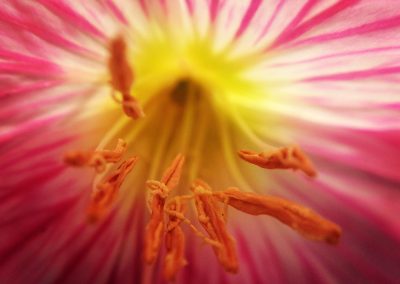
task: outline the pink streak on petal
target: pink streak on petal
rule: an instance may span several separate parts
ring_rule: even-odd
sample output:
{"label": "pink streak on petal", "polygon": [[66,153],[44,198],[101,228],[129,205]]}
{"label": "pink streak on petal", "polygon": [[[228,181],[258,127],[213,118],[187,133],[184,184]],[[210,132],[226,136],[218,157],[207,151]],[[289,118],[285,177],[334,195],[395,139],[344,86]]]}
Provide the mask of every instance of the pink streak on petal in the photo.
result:
{"label": "pink streak on petal", "polygon": [[297,256],[304,267],[305,279],[304,280],[308,283],[324,283],[328,280],[326,279],[327,275],[322,273],[321,272],[318,266],[322,266],[319,262],[317,267],[314,262],[311,262],[311,259],[316,257],[314,255],[308,251],[306,247],[302,246],[302,244],[289,244],[291,248],[295,253],[296,251],[296,256]]}
{"label": "pink streak on petal", "polygon": [[[41,280],[37,279],[38,268],[32,271],[32,268],[43,258],[43,254],[52,250],[42,250],[46,245],[42,239],[52,233],[52,240],[48,240],[53,246],[58,242],[57,238],[69,231],[69,224],[64,224],[64,230],[62,229],[55,233],[53,229],[55,225],[65,218],[77,202],[77,197],[65,200],[66,206],[58,206],[58,208],[51,208],[50,209],[35,215],[35,218],[24,218],[23,221],[18,224],[24,231],[23,238],[16,241],[9,251],[5,258],[7,260],[6,267],[9,267],[11,276],[20,280],[20,283],[36,283],[43,282],[44,279],[48,280],[54,272],[51,269],[47,271],[47,277]],[[15,276],[15,272],[22,267],[24,262],[32,262],[27,269],[23,269],[21,273]],[[26,224],[26,219],[32,219],[34,220],[32,225]],[[31,226],[34,230],[27,231],[27,227]],[[37,250],[36,255],[31,252]],[[54,259],[48,259],[49,262]],[[44,222],[40,220],[44,218]],[[74,240],[77,242],[78,238]],[[64,250],[63,254],[66,255]]]}
{"label": "pink streak on petal", "polygon": [[[400,208],[395,209],[393,205],[383,205],[372,196],[368,199],[362,194],[362,190],[374,191],[376,197],[380,197],[386,189],[382,184],[375,188],[376,183],[371,183],[355,178],[344,184],[336,184],[331,181],[325,180],[326,173],[322,172],[316,181],[307,183],[298,179],[279,179],[282,186],[283,191],[289,191],[292,200],[300,200],[303,205],[312,208],[317,212],[343,227],[343,237],[338,247],[339,253],[335,251],[328,252],[329,258],[335,257],[342,260],[334,266],[358,268],[360,274],[355,278],[372,276],[379,280],[396,279],[393,275],[387,275],[386,271],[399,271],[393,261],[400,256],[398,252],[389,249],[389,247],[398,244],[400,240],[399,228],[395,225],[399,222],[394,218],[399,215]],[[361,254],[361,262],[364,255],[366,261],[360,266],[357,260],[349,260],[343,252],[349,250]],[[335,173],[328,174],[331,177],[346,182],[351,172],[345,171],[341,174]],[[393,214],[391,222],[384,216],[377,214],[376,209],[392,211],[384,214]],[[386,258],[386,264],[380,267],[375,265],[376,260],[382,257]],[[358,196],[350,196],[355,189],[359,192]],[[364,269],[370,269],[368,273],[361,271]],[[396,188],[392,186],[391,191],[396,192]],[[330,269],[333,265],[325,265]],[[379,281],[375,283],[391,283]],[[341,272],[338,276],[344,276]],[[353,276],[344,278],[351,279]],[[318,254],[324,253],[321,250]]]}
{"label": "pink streak on petal", "polygon": [[24,63],[12,63],[4,62],[0,64],[0,73],[10,74],[14,74],[30,76],[34,76],[45,77],[43,76],[53,77],[59,75],[63,73],[61,68],[53,64],[33,64],[28,62]]}
{"label": "pink streak on petal", "polygon": [[355,36],[359,36],[365,34],[386,30],[394,28],[398,28],[400,25],[400,16],[396,16],[386,19],[378,20],[374,22],[367,23],[362,25],[345,30],[337,32],[329,33],[321,35],[315,36],[296,42],[295,45],[310,44],[317,44],[338,39],[342,39],[348,37]]}
{"label": "pink streak on petal", "polygon": [[5,90],[0,90],[0,97],[3,97],[16,95],[23,94],[23,95],[28,94],[32,92],[46,89],[60,84],[60,82],[58,81],[41,81],[37,82],[34,82],[27,84],[14,86],[5,88]]}
{"label": "pink streak on petal", "polygon": [[62,118],[66,117],[65,116],[64,114],[55,114],[47,117],[29,121],[25,123],[15,126],[10,129],[0,129],[0,143],[4,143],[9,141],[10,140],[22,135],[26,135],[31,132],[45,127],[54,123]]}
{"label": "pink streak on petal", "polygon": [[289,30],[281,35],[268,49],[268,50],[276,48],[281,45],[293,40],[297,38],[311,29],[322,23],[326,21],[330,18],[361,1],[359,0],[342,0],[326,9],[302,24],[296,28]]}
{"label": "pink streak on petal", "polygon": [[[37,174],[43,171],[49,170],[51,168],[56,168],[55,165],[52,165],[53,161],[49,162],[49,160],[41,159],[36,159],[40,157],[41,156],[33,156],[28,159],[26,159],[26,157],[21,161],[26,160],[26,162],[25,163],[21,163],[18,165],[13,165],[14,163],[12,162],[12,166],[9,166],[1,170],[4,172],[1,174],[6,174],[9,176],[22,176],[26,177],[30,175]],[[45,154],[42,152],[43,157],[49,153],[45,152]],[[61,165],[57,165],[60,170],[62,169]],[[11,179],[7,180],[10,181]],[[59,154],[58,152],[57,155]]]}
{"label": "pink streak on petal", "polygon": [[295,16],[293,19],[285,28],[274,42],[271,47],[272,48],[278,46],[287,40],[288,36],[289,38],[293,32],[296,28],[299,23],[305,18],[312,9],[318,2],[318,0],[308,0],[299,11]]}
{"label": "pink streak on petal", "polygon": [[14,253],[22,250],[18,249],[22,247],[27,243],[33,240],[36,236],[40,234],[52,223],[63,214],[67,212],[71,205],[76,202],[76,198],[71,198],[73,199],[62,201],[64,202],[54,205],[54,210],[48,210],[43,214],[39,214],[34,217],[36,218],[21,218],[21,222],[18,224],[20,228],[20,234],[10,235],[6,238],[2,235],[3,239],[0,248],[0,256],[1,254],[0,263],[5,263]]}
{"label": "pink streak on petal", "polygon": [[[110,279],[112,279],[117,283],[134,283],[143,278],[142,256],[140,250],[136,250],[143,245],[143,234],[139,233],[144,231],[144,213],[145,211],[142,207],[141,199],[140,198],[132,204],[131,209],[121,234],[125,240],[121,244],[118,256],[110,275]],[[136,258],[132,256],[136,254]],[[135,230],[131,229],[135,227]]]}
{"label": "pink streak on petal", "polygon": [[[115,215],[115,211],[111,215],[107,216],[107,219],[102,222],[96,227],[96,231],[87,239],[82,244],[82,241],[78,250],[70,252],[68,260],[64,265],[62,270],[53,281],[53,283],[66,283],[70,282],[73,283],[78,279],[72,280],[79,274],[74,272],[78,269],[80,264],[85,260],[84,257],[94,248],[99,237],[101,237],[106,231],[108,227],[112,222]],[[78,238],[79,234],[74,237]],[[85,275],[80,275],[80,278],[82,277]],[[98,261],[102,261],[101,259]],[[84,279],[80,279],[82,281]]]}
{"label": "pink streak on petal", "polygon": [[[49,185],[57,178],[62,176],[65,172],[63,166],[54,167],[54,166],[37,173],[32,176],[24,175],[24,179],[12,185],[13,191],[12,189],[1,195],[1,200],[2,206],[0,214],[4,216],[0,223],[0,226],[4,229],[9,226],[16,226],[18,222],[22,222],[29,216],[33,216],[38,213],[45,213],[65,202],[65,200],[76,196],[76,194],[59,195],[53,195],[49,196],[49,192],[40,188]],[[68,180],[63,183],[56,183],[61,188],[67,188],[75,185],[73,181]],[[0,246],[0,250],[7,247],[3,242]],[[42,194],[47,198],[40,197],[39,198],[38,193]],[[18,190],[14,189],[19,186]]]}
{"label": "pink streak on petal", "polygon": [[324,179],[325,172],[322,172],[319,180],[314,182],[314,184],[307,187],[308,191],[313,191],[314,197],[308,192],[298,190],[301,183],[295,184],[281,181],[290,190],[292,194],[310,203],[309,206],[324,215],[328,217],[333,213],[339,216],[344,220],[332,220],[343,226],[354,221],[350,219],[348,221],[345,215],[349,213],[333,210],[337,207],[323,207],[327,204],[327,200],[331,200],[332,204],[338,204],[342,207],[351,212],[353,219],[361,216],[374,230],[379,231],[386,235],[386,238],[399,242],[400,240],[400,229],[397,225],[397,217],[400,212],[400,207],[395,205],[397,195],[395,186],[389,186],[386,183],[363,180],[357,177],[345,178],[349,173],[326,172],[340,181],[340,185],[336,185],[328,180]]}
{"label": "pink streak on petal", "polygon": [[[14,206],[16,200],[19,201],[25,202],[24,200],[29,198],[35,191],[39,190],[36,186],[40,184],[44,184],[50,182],[62,174],[64,173],[65,167],[60,165],[55,166],[53,161],[52,163],[49,163],[50,167],[46,169],[40,169],[36,171],[31,171],[22,175],[14,176],[16,175],[11,175],[5,172],[0,174],[3,176],[3,180],[2,189],[0,197],[3,204],[2,210],[8,211],[8,214],[12,214],[7,207]],[[28,203],[29,207],[35,205],[34,203]],[[22,215],[24,211],[19,211],[17,210],[18,215],[21,212]],[[18,191],[15,191],[17,187]]]}
{"label": "pink streak on petal", "polygon": [[19,101],[12,101],[8,104],[3,107],[0,106],[0,119],[3,119],[4,123],[10,117],[15,118],[12,120],[8,120],[9,124],[22,119],[32,119],[37,115],[55,109],[59,106],[75,100],[75,101],[83,98],[83,96],[89,95],[94,92],[92,88],[87,90],[83,90],[72,92],[65,93],[61,93],[56,96],[45,96],[34,100],[28,101],[23,100]]}
{"label": "pink streak on petal", "polygon": [[185,0],[185,2],[186,4],[190,15],[193,15],[194,11],[194,9],[193,0]]}
{"label": "pink streak on petal", "polygon": [[400,50],[400,45],[398,46],[387,46],[375,48],[366,49],[350,51],[334,53],[332,54],[315,57],[309,59],[305,59],[297,61],[279,63],[270,65],[273,67],[291,66],[299,64],[306,64],[324,60],[327,59],[337,58],[351,56],[362,55],[366,55],[376,53],[391,51],[395,51]]}
{"label": "pink streak on petal", "polygon": [[400,110],[400,102],[398,103],[390,103],[383,105],[385,108],[389,109]]}
{"label": "pink streak on petal", "polygon": [[250,272],[249,274],[251,278],[251,283],[262,283],[263,279],[261,274],[259,274],[263,272],[257,270],[257,264],[254,258],[254,257],[249,250],[247,246],[251,245],[246,238],[239,229],[235,233],[235,237],[237,244],[238,250],[240,254],[240,262],[246,264],[246,266],[250,267]]}
{"label": "pink streak on petal", "polygon": [[270,260],[273,265],[273,267],[269,269],[269,270],[271,274],[271,279],[275,279],[276,283],[283,283],[284,281],[284,276],[285,274],[283,269],[282,268],[282,260],[279,256],[276,248],[271,238],[265,238],[264,240],[266,248],[268,252],[268,256],[269,262]]}
{"label": "pink streak on petal", "polygon": [[3,154],[2,158],[0,162],[0,168],[2,169],[9,166],[13,161],[18,160],[22,161],[23,158],[27,156],[30,157],[40,157],[44,152],[48,153],[59,149],[65,147],[72,142],[77,139],[77,136],[71,136],[63,137],[60,139],[55,140],[48,143],[43,142],[43,143],[34,147],[28,148],[15,148],[10,150]]}
{"label": "pink streak on petal", "polygon": [[128,22],[126,18],[123,14],[121,10],[119,8],[113,1],[114,0],[106,0],[105,3],[105,4],[108,8],[114,15],[119,21],[125,25],[128,25]]}
{"label": "pink streak on petal", "polygon": [[53,1],[43,0],[39,0],[40,3],[55,14],[59,16],[69,23],[79,28],[80,31],[83,31],[91,35],[103,39],[101,40],[106,40],[106,35],[81,15],[72,9],[65,3],[59,0]]}
{"label": "pink streak on petal", "polygon": [[21,63],[25,63],[33,65],[42,65],[53,66],[54,68],[58,68],[57,67],[61,70],[56,64],[50,61],[40,58],[29,56],[25,54],[19,53],[5,49],[1,47],[0,48],[0,58],[3,58],[4,60],[11,61],[16,61]]}
{"label": "pink streak on petal", "polygon": [[215,21],[217,17],[218,13],[221,8],[222,3],[221,0],[210,0],[209,7],[210,21],[212,25]]}
{"label": "pink streak on petal", "polygon": [[246,30],[250,24],[254,16],[262,2],[262,0],[252,0],[247,9],[247,10],[244,15],[238,28],[234,37],[237,38],[241,36]]}
{"label": "pink streak on petal", "polygon": [[[16,29],[20,31],[26,30],[48,42],[60,47],[76,52],[82,55],[93,55],[93,52],[80,45],[74,43],[63,36],[59,33],[55,32],[51,25],[46,25],[42,22],[44,20],[29,14],[24,15],[24,19],[21,18],[21,16],[12,15],[8,13],[3,9],[0,9],[0,21],[9,24],[12,28],[10,29]],[[23,13],[23,11],[20,12]],[[28,13],[28,11],[25,12]]]}
{"label": "pink streak on petal", "polygon": [[255,42],[257,43],[258,42],[266,35],[273,24],[275,20],[279,14],[282,9],[284,4],[286,0],[280,0],[280,1],[276,6],[274,10],[272,15],[268,21],[266,25],[259,36]]}
{"label": "pink streak on petal", "polygon": [[161,6],[163,12],[167,15],[168,15],[168,9],[167,0],[159,0],[159,2]]}
{"label": "pink streak on petal", "polygon": [[373,283],[390,283],[393,275],[389,275],[379,270],[375,263],[372,263],[368,261],[361,255],[348,247],[345,247],[340,250],[342,257],[351,263],[352,263],[355,268],[366,278]]}
{"label": "pink streak on petal", "polygon": [[315,146],[309,143],[311,151],[326,158],[352,167],[366,172],[371,175],[375,175],[400,182],[400,161],[396,155],[387,155],[386,152],[393,153],[396,151],[397,145],[400,145],[400,138],[398,134],[398,130],[383,131],[361,130],[351,130],[351,135],[344,131],[337,130],[328,132],[321,129],[319,133],[325,137],[325,139],[333,141],[338,141],[349,150],[345,151],[335,150],[335,148],[329,149],[329,147]]}
{"label": "pink streak on petal", "polygon": [[367,70],[354,71],[348,72],[339,73],[327,75],[317,76],[308,78],[304,80],[305,82],[324,81],[332,81],[351,80],[368,79],[366,78],[376,77],[400,73],[400,67],[396,66],[395,67],[379,68],[375,68]]}
{"label": "pink streak on petal", "polygon": [[144,15],[147,15],[145,16],[149,17],[149,11],[146,3],[148,2],[145,0],[139,0],[139,4],[140,4],[139,6],[141,9]]}

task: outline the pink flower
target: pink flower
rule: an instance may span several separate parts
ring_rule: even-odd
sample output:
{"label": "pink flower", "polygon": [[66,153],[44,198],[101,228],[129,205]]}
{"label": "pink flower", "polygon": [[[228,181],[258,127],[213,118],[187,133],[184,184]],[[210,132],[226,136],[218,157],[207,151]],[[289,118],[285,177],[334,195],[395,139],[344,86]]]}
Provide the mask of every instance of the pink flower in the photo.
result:
{"label": "pink flower", "polygon": [[[2,3],[0,10],[0,283],[165,283],[167,265],[178,283],[395,283],[399,281],[400,209],[400,2],[396,0],[264,0],[231,1],[225,0],[109,0],[87,1],[43,0],[32,1],[16,0]],[[302,237],[337,243],[341,229],[343,235],[337,247],[311,241]],[[154,257],[145,256],[154,244]],[[257,215],[261,209],[274,217]],[[311,208],[317,215],[303,208]]]}

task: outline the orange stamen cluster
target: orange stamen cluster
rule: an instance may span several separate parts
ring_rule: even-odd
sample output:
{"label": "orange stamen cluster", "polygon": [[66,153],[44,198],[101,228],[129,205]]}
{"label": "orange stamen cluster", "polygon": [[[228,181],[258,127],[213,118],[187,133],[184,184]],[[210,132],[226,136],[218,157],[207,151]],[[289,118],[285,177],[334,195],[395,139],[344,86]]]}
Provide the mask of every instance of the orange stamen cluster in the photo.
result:
{"label": "orange stamen cluster", "polygon": [[[227,272],[236,273],[239,267],[235,242],[226,225],[227,220],[226,207],[230,206],[238,210],[251,215],[268,215],[277,219],[299,233],[306,238],[317,241],[323,241],[329,244],[338,244],[341,234],[341,230],[339,226],[315,213],[310,209],[281,198],[240,191],[236,188],[230,188],[220,191],[213,191],[209,185],[201,180],[195,180],[191,187],[192,194],[176,196],[168,200],[171,190],[178,185],[184,159],[182,155],[178,155],[171,166],[165,172],[161,181],[148,181],[147,184],[151,194],[149,205],[151,214],[150,220],[146,228],[144,254],[145,260],[149,265],[155,262],[164,237],[166,248],[166,255],[164,261],[164,278],[169,281],[174,280],[179,270],[187,264],[184,254],[185,238],[181,225],[183,223],[188,224],[193,232],[211,246],[219,262]],[[187,209],[187,203],[190,199],[194,201],[198,221],[209,236],[207,238],[185,216]],[[276,166],[287,169],[294,169],[295,162],[285,163],[279,160],[272,159],[268,167]],[[293,149],[284,151],[298,158],[300,152]],[[307,165],[312,165],[303,153],[298,160],[305,161]],[[305,170],[298,162],[296,168]],[[168,221],[164,222],[164,217],[168,217]]]}
{"label": "orange stamen cluster", "polygon": [[[144,113],[139,103],[135,97],[131,96],[130,91],[134,81],[134,75],[132,70],[128,62],[126,54],[126,44],[122,36],[118,36],[111,41],[109,49],[110,49],[110,55],[108,64],[109,70],[111,77],[110,83],[114,90],[120,93],[122,97],[122,107],[125,114],[129,117],[136,119],[143,117]],[[113,97],[118,101],[115,97],[113,92]]]}
{"label": "orange stamen cluster", "polygon": [[[91,223],[97,221],[102,218],[115,201],[118,191],[126,177],[134,167],[139,157],[134,156],[134,157],[124,161],[102,181],[95,185],[91,195],[91,200],[87,209],[88,219]],[[86,166],[94,168],[97,174],[104,172],[107,164],[114,164],[120,161],[123,155],[126,151],[127,145],[125,141],[119,138],[116,148],[113,150],[79,151],[73,151],[69,152],[64,155],[64,162],[71,166],[78,167],[82,167]]]}
{"label": "orange stamen cluster", "polygon": [[138,159],[137,157],[133,157],[123,162],[122,162],[120,166],[101,182],[97,184],[95,190],[92,192],[91,201],[88,208],[88,218],[90,222],[95,222],[102,218],[109,209],[114,202],[116,198],[118,191],[126,177],[134,167]]}
{"label": "orange stamen cluster", "polygon": [[175,159],[170,167],[165,172],[160,182],[156,181],[148,181],[147,185],[150,190],[151,196],[149,200],[149,206],[151,209],[151,217],[145,231],[145,250],[144,255],[145,261],[149,264],[154,262],[158,254],[164,233],[164,206],[167,198],[172,189],[176,187],[179,181],[184,161],[184,157],[182,155],[178,155]]}
{"label": "orange stamen cluster", "polygon": [[298,146],[290,146],[288,147],[284,147],[268,151],[257,153],[252,151],[244,150],[239,151],[239,156],[244,160],[251,163],[263,168],[270,169],[286,169],[301,170],[307,175],[311,177],[316,177],[316,172],[312,163],[308,158],[302,151]]}
{"label": "orange stamen cluster", "polygon": [[85,166],[94,168],[97,173],[101,173],[106,169],[106,165],[110,163],[115,163],[119,162],[123,155],[126,151],[127,145],[125,141],[119,138],[116,148],[113,150],[107,150],[85,151],[73,151],[67,152],[64,156],[64,162],[70,166],[79,167],[83,167]]}
{"label": "orange stamen cluster", "polygon": [[172,202],[168,203],[166,207],[166,211],[171,212],[176,212],[176,214],[170,214],[169,219],[166,225],[165,244],[166,250],[166,254],[164,262],[164,278],[170,281],[174,280],[176,275],[182,267],[184,267],[187,263],[184,255],[185,241],[185,236],[183,231],[180,225],[183,220],[177,216],[184,216],[184,214],[187,209],[186,204],[178,198],[174,198]]}
{"label": "orange stamen cluster", "polygon": [[[323,241],[329,244],[338,244],[341,233],[340,227],[307,208],[290,201],[277,197],[261,195],[255,193],[243,192],[235,188],[230,188],[220,191],[213,191],[209,185],[201,180],[195,180],[191,187],[191,194],[170,197],[171,193],[178,185],[182,172],[185,158],[180,153],[165,171],[160,181],[150,180],[146,183],[149,193],[148,206],[150,210],[150,219],[145,229],[144,244],[144,259],[147,264],[153,264],[158,256],[164,240],[166,251],[163,266],[163,273],[166,281],[173,281],[180,269],[187,264],[185,257],[185,236],[181,223],[188,225],[191,230],[206,243],[211,245],[218,261],[228,273],[236,273],[239,269],[235,240],[229,232],[227,226],[227,211],[228,205],[242,212],[252,215],[268,215],[277,219],[310,240]],[[122,109],[127,116],[135,119],[145,116],[138,102],[131,94],[131,88],[134,82],[134,75],[127,58],[126,52],[127,46],[122,36],[117,36],[109,45],[110,56],[108,64],[110,76],[110,83],[113,89],[113,98],[122,104]],[[266,169],[286,169],[299,170],[311,177],[316,176],[316,172],[311,162],[298,146],[290,146],[259,153],[245,150],[239,151],[239,156],[246,161]],[[97,221],[105,215],[115,201],[119,190],[127,176],[135,166],[138,158],[133,157],[124,161],[105,178],[94,186],[87,212],[89,221]],[[127,144],[120,138],[114,150],[75,151],[64,154],[64,162],[75,167],[93,167],[98,175],[108,169],[108,165],[118,163],[122,158],[127,149]],[[187,203],[193,200],[198,222],[206,233],[201,232],[185,215],[188,209]],[[121,94],[121,102],[116,98],[115,93]]]}
{"label": "orange stamen cluster", "polygon": [[212,240],[220,243],[220,247],[213,247],[215,253],[220,263],[227,272],[236,273],[238,270],[238,263],[235,242],[233,238],[228,232],[226,226],[225,214],[218,203],[216,198],[212,194],[212,190],[210,186],[203,181],[198,180],[193,183],[192,189],[194,196],[195,204],[199,222],[206,231]]}

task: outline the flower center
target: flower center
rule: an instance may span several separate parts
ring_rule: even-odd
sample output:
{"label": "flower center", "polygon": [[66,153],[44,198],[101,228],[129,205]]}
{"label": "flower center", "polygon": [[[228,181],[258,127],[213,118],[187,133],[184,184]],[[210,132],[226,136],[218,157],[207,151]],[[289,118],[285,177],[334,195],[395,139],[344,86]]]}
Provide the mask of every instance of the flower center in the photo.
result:
{"label": "flower center", "polygon": [[[114,98],[120,105],[120,121],[107,134],[96,151],[74,151],[66,154],[64,159],[67,164],[77,167],[85,166],[94,168],[97,175],[95,179],[87,214],[91,222],[100,221],[115,204],[118,193],[137,163],[139,159],[148,164],[148,170],[143,174],[148,181],[138,186],[138,190],[145,189],[148,194],[149,220],[144,233],[144,260],[149,264],[154,263],[158,256],[163,242],[167,248],[164,260],[164,275],[167,280],[173,280],[178,272],[187,262],[185,258],[185,231],[180,227],[186,225],[195,234],[211,246],[219,262],[227,272],[236,273],[239,267],[235,242],[227,226],[227,210],[229,206],[249,215],[270,215],[307,238],[333,244],[338,242],[341,232],[340,227],[318,215],[309,209],[281,198],[240,191],[236,188],[230,187],[224,190],[215,191],[203,180],[212,180],[215,187],[222,188],[226,170],[238,149],[232,150],[229,132],[235,122],[228,116],[236,111],[232,106],[222,106],[230,103],[225,93],[222,97],[215,96],[207,87],[205,78],[186,76],[179,76],[180,80],[162,80],[161,87],[139,97],[135,96],[140,88],[140,75],[137,83],[126,52],[126,44],[121,36],[111,42],[109,63],[110,81]],[[284,169],[299,170],[311,177],[316,177],[316,172],[311,162],[298,146],[291,146],[274,149],[260,153],[244,150],[238,152],[240,158],[265,169]],[[105,150],[103,146],[116,137],[122,137],[113,150]],[[192,203],[192,213],[188,214],[188,207]],[[223,152],[226,159],[218,159]],[[234,173],[240,176],[240,172],[235,168]],[[124,160],[125,154],[132,157]],[[133,157],[130,152],[136,152]],[[227,70],[228,75],[233,73]]]}

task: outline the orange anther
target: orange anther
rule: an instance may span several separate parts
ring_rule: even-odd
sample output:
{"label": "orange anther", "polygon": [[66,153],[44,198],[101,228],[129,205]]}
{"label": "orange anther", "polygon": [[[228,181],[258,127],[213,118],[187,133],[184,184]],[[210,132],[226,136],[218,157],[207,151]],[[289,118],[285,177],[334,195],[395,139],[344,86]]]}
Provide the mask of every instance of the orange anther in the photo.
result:
{"label": "orange anther", "polygon": [[148,181],[146,186],[151,190],[150,195],[149,206],[151,210],[151,215],[150,220],[146,227],[145,233],[144,256],[145,261],[149,264],[153,263],[157,256],[161,245],[162,238],[164,231],[164,205],[170,191],[177,186],[181,173],[184,160],[183,155],[178,155],[167,169],[163,175],[161,182],[155,181]]}
{"label": "orange anther", "polygon": [[92,167],[96,170],[97,173],[100,173],[104,171],[107,163],[117,163],[121,158],[126,151],[127,145],[125,141],[121,139],[118,139],[117,147],[113,150],[108,150],[86,151],[72,151],[65,153],[64,158],[64,162],[69,165],[76,167],[81,167],[85,166]]}
{"label": "orange anther", "polygon": [[166,255],[164,261],[164,276],[167,281],[171,281],[175,280],[176,275],[182,267],[186,265],[187,263],[184,256],[185,238],[183,231],[180,226],[180,224],[183,220],[179,216],[184,216],[186,209],[186,204],[182,202],[179,198],[175,198],[171,203],[170,201],[166,207],[166,211],[175,212],[176,214],[169,214],[169,220],[166,226],[166,234],[165,239],[166,251]]}
{"label": "orange anther", "polygon": [[[188,225],[189,227],[196,236],[200,238],[206,243],[213,246],[218,247],[222,246],[221,245],[220,243],[216,241],[211,239],[206,236],[194,226],[190,220],[186,218],[182,211],[180,211],[173,209],[174,207],[170,205],[170,203],[174,204],[175,203],[183,204],[186,206],[188,200],[194,199],[194,195],[181,195],[173,198],[172,200],[165,204],[164,209],[165,213],[172,217],[176,218],[177,222],[182,222]],[[176,224],[177,223],[169,223],[171,224],[166,227],[168,227],[167,229]],[[179,205],[182,206],[184,205]]]}
{"label": "orange anther", "polygon": [[122,139],[118,139],[117,145],[116,146],[114,150],[100,150],[95,152],[98,153],[109,163],[114,163],[119,162],[123,155],[126,151],[127,147],[127,143]]}
{"label": "orange anther", "polygon": [[213,249],[219,261],[226,271],[234,273],[238,272],[238,264],[235,241],[231,235],[227,232],[223,211],[219,206],[216,198],[213,196],[211,188],[204,182],[200,180],[196,180],[192,186],[192,190],[195,196],[195,204],[199,221],[212,240],[218,242],[221,246],[213,246]]}
{"label": "orange anther", "polygon": [[316,176],[316,172],[311,161],[308,158],[301,150],[298,146],[291,146],[287,147],[284,147],[269,151],[258,153],[252,151],[244,150],[239,151],[238,153],[241,158],[246,161],[266,169],[287,169],[300,170],[304,172],[308,176],[312,177]]}
{"label": "orange anther", "polygon": [[221,201],[227,200],[229,205],[239,210],[252,215],[269,215],[277,219],[283,223],[289,226],[308,239],[320,241],[324,241],[330,244],[338,244],[341,234],[341,228],[337,225],[329,220],[325,219],[308,208],[302,206],[290,201],[281,198],[270,196],[265,196],[254,193],[247,192],[243,192],[235,188],[228,188],[227,190],[220,192],[216,192],[214,195]]}
{"label": "orange anther", "polygon": [[109,70],[111,76],[111,80],[110,82],[114,90],[118,92],[122,95],[122,105],[124,113],[131,118],[136,119],[144,116],[144,113],[138,102],[135,98],[130,95],[130,91],[134,81],[134,75],[132,70],[127,59],[126,52],[127,47],[124,38],[120,35],[111,41],[109,49],[110,51],[110,56],[108,64]]}
{"label": "orange anther", "polygon": [[122,106],[124,113],[129,117],[134,118],[132,119],[137,119],[145,116],[144,112],[141,107],[138,101],[134,97],[130,96],[125,96],[124,98],[123,96]]}
{"label": "orange anther", "polygon": [[173,161],[171,165],[167,168],[162,177],[161,182],[163,183],[171,190],[176,187],[179,182],[180,177],[182,172],[182,168],[184,163],[185,158],[182,154],[178,154]]}
{"label": "orange anther", "polygon": [[121,163],[119,167],[101,183],[97,184],[96,189],[92,192],[91,201],[88,208],[88,217],[89,221],[94,222],[100,219],[112,205],[116,198],[118,191],[126,177],[135,165],[138,159],[137,157],[133,157]]}
{"label": "orange anther", "polygon": [[70,151],[64,154],[64,162],[70,166],[79,167],[87,166],[92,158],[94,153],[90,151],[82,151],[76,150],[74,151]]}
{"label": "orange anther", "polygon": [[124,38],[120,35],[119,35],[111,41],[109,49],[110,51],[110,55],[108,63],[109,71],[111,75],[111,84],[114,89],[124,94],[129,94],[134,79],[134,75],[132,70],[127,60],[126,55],[126,51],[127,47]]}
{"label": "orange anther", "polygon": [[151,205],[151,217],[149,222],[146,227],[145,233],[144,254],[144,258],[146,263],[150,264],[154,262],[158,254],[161,245],[162,237],[164,230],[164,221],[163,208],[165,203],[165,199],[158,194],[154,194],[152,198]]}

